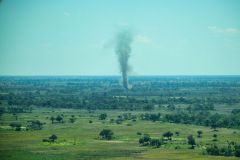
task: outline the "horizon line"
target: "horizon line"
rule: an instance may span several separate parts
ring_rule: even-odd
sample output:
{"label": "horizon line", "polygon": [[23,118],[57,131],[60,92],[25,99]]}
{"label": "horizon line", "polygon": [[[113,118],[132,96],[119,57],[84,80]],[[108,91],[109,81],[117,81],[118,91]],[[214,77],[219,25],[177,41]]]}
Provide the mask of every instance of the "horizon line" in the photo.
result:
{"label": "horizon line", "polygon": [[[85,75],[70,75],[58,74],[46,75],[42,74],[36,75],[32,74],[26,75],[15,74],[17,75],[11,74],[1,75],[0,73],[0,77],[92,77],[90,76],[95,77],[106,77],[110,76],[117,77],[121,77],[121,75],[111,74],[113,75],[100,75],[97,74],[93,75],[95,74]],[[132,77],[149,76],[240,76],[240,74],[168,74],[170,75],[166,74],[141,74],[137,75],[128,75],[128,77]]]}

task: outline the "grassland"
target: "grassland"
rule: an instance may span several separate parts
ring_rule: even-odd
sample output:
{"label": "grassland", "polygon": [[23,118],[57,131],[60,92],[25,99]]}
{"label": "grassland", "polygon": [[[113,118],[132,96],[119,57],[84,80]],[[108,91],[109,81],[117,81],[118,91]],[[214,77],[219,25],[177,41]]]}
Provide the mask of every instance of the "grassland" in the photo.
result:
{"label": "grassland", "polygon": [[[121,124],[111,123],[109,119],[114,118],[126,112],[122,111],[100,111],[88,112],[87,110],[69,109],[36,109],[31,113],[23,113],[18,115],[18,121],[22,122],[23,126],[29,120],[39,120],[46,123],[42,130],[34,131],[24,131],[24,127],[22,131],[15,131],[8,125],[13,121],[15,121],[15,116],[6,113],[1,117],[0,130],[0,160],[7,160],[19,159],[30,160],[41,160],[45,159],[50,160],[59,160],[66,159],[71,160],[80,159],[127,159],[131,160],[140,159],[147,159],[152,160],[156,159],[171,160],[183,160],[187,159],[198,160],[212,160],[216,159],[221,160],[226,159],[233,160],[239,158],[233,157],[213,156],[203,155],[207,144],[217,143],[219,145],[227,145],[227,141],[234,141],[240,143],[240,130],[234,129],[219,128],[217,133],[218,137],[218,141],[212,142],[214,131],[208,127],[192,125],[167,123],[165,122],[159,122],[143,121],[138,118],[136,121],[128,120],[125,121]],[[138,140],[141,136],[136,134],[139,132],[148,134],[154,138],[161,138],[163,133],[167,131],[170,131],[174,133],[178,130],[180,133],[179,137],[174,134],[172,141],[163,145],[159,148],[155,148],[148,146],[140,146]],[[105,128],[111,129],[114,133],[114,139],[109,141],[99,139],[99,132]],[[190,149],[185,138],[190,134],[194,135],[197,145],[196,149]],[[56,123],[52,124],[49,117],[58,115],[63,114],[65,123]],[[48,137],[52,134],[56,134],[58,137],[57,142],[53,143],[45,142],[41,140]],[[109,117],[105,120],[99,120],[99,114],[105,112]],[[75,123],[69,123],[68,120],[73,114],[77,119]],[[202,138],[197,138],[197,130],[202,130],[203,134]],[[135,115],[139,115],[142,111],[134,112],[130,112]],[[89,119],[93,121],[93,123],[89,123]],[[174,149],[177,145],[180,149]]]}

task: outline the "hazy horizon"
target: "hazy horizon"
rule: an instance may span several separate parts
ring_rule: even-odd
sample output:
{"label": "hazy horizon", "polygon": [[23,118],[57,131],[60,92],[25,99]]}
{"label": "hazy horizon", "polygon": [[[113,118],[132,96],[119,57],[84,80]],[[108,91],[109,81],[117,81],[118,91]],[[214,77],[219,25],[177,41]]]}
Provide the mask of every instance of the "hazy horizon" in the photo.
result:
{"label": "hazy horizon", "polygon": [[[174,75],[150,75],[144,74],[146,75],[130,75],[127,77],[206,77],[204,76],[209,77],[207,76],[212,77],[219,77],[217,76],[224,77],[239,77],[240,75],[240,74],[224,74],[220,75],[214,74],[216,75],[212,74],[198,75],[197,74],[187,75],[176,75],[178,74]],[[51,74],[53,75],[0,75],[0,77],[117,77],[121,78],[121,76],[120,74],[110,75],[55,75]]]}
{"label": "hazy horizon", "polygon": [[175,0],[164,1],[160,0],[152,0],[148,1],[140,0],[126,1],[128,0],[116,1],[109,0],[103,1],[92,0],[86,1],[80,1],[74,0],[64,1],[35,1],[23,0],[19,1],[15,0],[1,0],[0,6],[0,76],[77,76],[118,76],[121,74],[118,67],[117,57],[112,46],[112,40],[116,32],[121,28],[125,27],[130,28],[133,34],[132,52],[130,58],[131,71],[129,76],[143,76],[200,75],[240,75],[240,1],[236,0],[209,0],[195,1],[185,0],[181,1]]}

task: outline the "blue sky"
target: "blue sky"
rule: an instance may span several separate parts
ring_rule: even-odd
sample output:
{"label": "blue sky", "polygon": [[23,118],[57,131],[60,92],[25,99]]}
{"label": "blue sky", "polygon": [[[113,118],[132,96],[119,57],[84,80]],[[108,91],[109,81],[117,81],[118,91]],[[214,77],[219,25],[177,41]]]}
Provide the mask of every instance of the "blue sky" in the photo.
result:
{"label": "blue sky", "polygon": [[134,36],[130,61],[132,68],[130,75],[227,75],[240,74],[240,0],[201,0],[199,1],[187,0],[98,0],[4,0],[0,4],[0,75],[120,75],[117,58],[111,43],[115,33],[120,29],[124,27],[130,28]]}

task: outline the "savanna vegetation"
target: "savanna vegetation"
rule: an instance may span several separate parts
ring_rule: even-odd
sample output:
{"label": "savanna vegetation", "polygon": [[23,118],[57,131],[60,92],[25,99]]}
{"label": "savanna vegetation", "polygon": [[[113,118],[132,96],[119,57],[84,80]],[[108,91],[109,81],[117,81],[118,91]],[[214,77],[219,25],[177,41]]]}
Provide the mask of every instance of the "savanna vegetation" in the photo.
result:
{"label": "savanna vegetation", "polygon": [[6,160],[17,159],[104,159],[209,159],[238,159],[240,155],[240,77],[236,76],[168,76],[162,77],[130,77],[129,81],[132,86],[128,91],[124,90],[119,81],[119,77],[0,77],[0,159]]}

